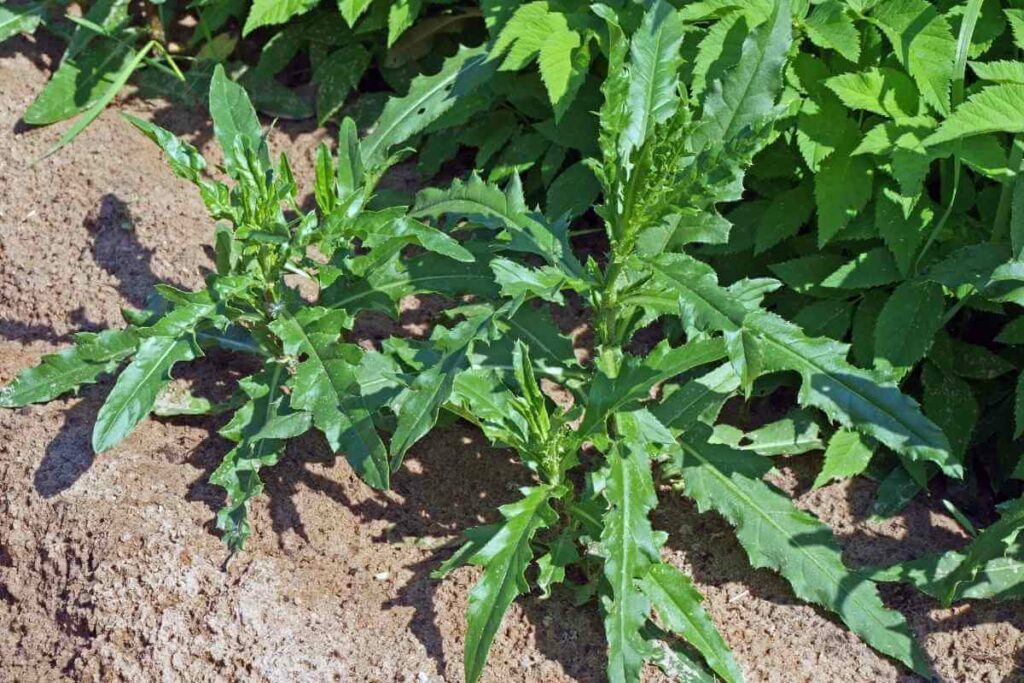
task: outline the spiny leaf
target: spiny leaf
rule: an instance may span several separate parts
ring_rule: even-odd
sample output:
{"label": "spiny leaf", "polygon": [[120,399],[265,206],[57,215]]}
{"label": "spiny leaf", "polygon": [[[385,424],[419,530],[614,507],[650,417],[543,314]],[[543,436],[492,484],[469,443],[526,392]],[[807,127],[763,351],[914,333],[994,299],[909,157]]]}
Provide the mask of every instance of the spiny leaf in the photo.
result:
{"label": "spiny leaf", "polygon": [[936,462],[949,476],[959,476],[963,468],[951,454],[948,440],[937,426],[921,414],[917,404],[891,384],[885,383],[872,374],[854,367],[846,362],[847,346],[829,339],[808,337],[796,326],[766,311],[758,311],[748,316],[747,325],[759,333],[765,342],[765,366],[768,371],[791,370],[798,372],[802,379],[800,403],[821,408],[830,418],[874,438],[913,461],[925,460]]}
{"label": "spiny leaf", "polygon": [[130,433],[138,423],[150,413],[160,392],[171,380],[170,371],[175,363],[194,359],[198,352],[193,341],[186,338],[162,337],[150,337],[141,342],[133,360],[120,375],[112,391],[98,413],[92,436],[92,448],[97,453],[104,452],[118,443]]}
{"label": "spiny leaf", "polygon": [[705,100],[701,125],[694,144],[695,149],[705,148],[714,141],[734,139],[742,130],[773,112],[782,84],[782,72],[792,38],[790,0],[776,0],[773,16],[747,36],[743,44],[739,61],[722,79],[712,83]]}
{"label": "spiny leaf", "polygon": [[874,448],[869,439],[855,431],[840,428],[830,439],[824,455],[824,463],[822,469],[814,481],[813,488],[819,488],[834,480],[850,478],[862,473],[867,467],[874,452]]}
{"label": "spiny leaf", "polygon": [[720,340],[704,340],[691,342],[673,349],[663,342],[647,358],[641,359],[630,358],[624,363],[615,377],[609,377],[603,372],[598,373],[592,381],[588,395],[586,415],[578,430],[581,435],[588,435],[602,427],[610,415],[630,402],[647,398],[651,388],[658,383],[697,367],[720,360],[724,357],[724,349]]}
{"label": "spiny leaf", "polygon": [[681,472],[687,494],[695,499],[701,512],[714,508],[736,527],[738,537],[755,567],[771,567],[787,578],[798,596],[837,613],[846,624],[872,647],[899,660],[922,675],[929,675],[928,664],[902,615],[885,607],[874,585],[867,579],[843,565],[840,550],[829,528],[794,506],[790,500],[760,480],[771,467],[770,461],[754,458],[726,446],[709,444],[710,430],[703,425],[682,436],[680,441],[683,451]]}
{"label": "spiny leaf", "polygon": [[[998,556],[985,562],[977,571],[972,579],[958,585],[953,600],[1018,600],[1024,597],[1024,547],[1017,541],[1010,544],[1004,556]],[[909,583],[921,591],[937,599],[942,599],[943,580],[964,563],[965,557],[963,551],[948,551],[893,565],[872,573],[871,578],[876,581],[899,581]]]}
{"label": "spiny leaf", "polygon": [[1014,542],[1024,526],[1024,498],[1019,498],[1003,506],[1000,511],[1000,519],[988,527],[962,551],[963,555],[961,562],[936,583],[935,590],[943,604],[947,606],[952,603],[965,584],[970,584],[989,561],[1006,556],[1007,547]]}
{"label": "spiny leaf", "polygon": [[651,609],[651,602],[639,588],[637,582],[652,564],[660,562],[660,541],[649,521],[650,512],[657,504],[649,454],[633,417],[620,413],[616,421],[620,437],[607,455],[607,465],[604,470],[605,486],[604,494],[608,504],[600,541],[604,564],[604,574],[610,588],[610,595],[604,596],[605,630],[608,646],[608,679],[614,683],[625,683],[639,680],[639,672],[649,653],[648,645],[640,633]]}
{"label": "spiny leaf", "polygon": [[714,624],[701,605],[703,598],[693,585],[689,577],[671,565],[659,563],[650,568],[644,575],[640,584],[642,590],[653,605],[667,629],[681,636],[698,650],[716,673],[727,683],[741,683],[744,678],[729,649]]}
{"label": "spiny leaf", "polygon": [[344,310],[330,310],[318,307],[305,307],[293,314],[286,312],[269,327],[280,338],[286,353],[301,358],[289,383],[292,390],[291,405],[296,409],[310,411],[315,426],[322,431],[333,450],[338,451],[345,447],[345,455],[355,470],[370,485],[379,488],[388,488],[390,471],[386,449],[371,424],[366,426],[368,415],[351,415],[348,409],[353,407],[361,410],[361,398],[356,379],[356,368],[363,353],[357,346],[340,343],[339,337],[343,330],[351,327],[353,321]]}
{"label": "spiny leaf", "polygon": [[627,121],[619,142],[619,153],[623,162],[628,164],[632,150],[639,149],[650,136],[655,126],[669,119],[678,107],[678,70],[682,60],[680,50],[683,34],[683,26],[677,11],[667,2],[659,0],[651,5],[630,44],[630,59],[628,89]]}
{"label": "spiny leaf", "polygon": [[418,217],[467,217],[484,226],[506,231],[506,236],[499,243],[509,250],[536,254],[562,270],[567,277],[584,278],[584,271],[569,247],[567,228],[564,224],[551,224],[540,215],[527,209],[519,177],[514,175],[503,191],[495,184],[485,182],[474,172],[467,181],[455,180],[447,190],[428,189],[418,193],[412,215]]}
{"label": "spiny leaf", "polygon": [[138,330],[142,339],[132,361],[122,372],[99,412],[92,434],[92,445],[95,452],[100,453],[114,446],[129,434],[139,422],[150,413],[160,392],[171,380],[170,371],[177,362],[191,360],[202,354],[195,339],[195,328],[214,312],[214,306],[207,297],[199,296],[197,302],[186,304],[172,310],[150,327]]}
{"label": "spiny leaf", "polygon": [[704,375],[693,379],[666,396],[652,411],[655,416],[661,423],[674,432],[681,432],[691,428],[700,421],[711,423],[716,417],[727,399],[740,388],[740,379],[731,365],[724,364]]}
{"label": "spiny leaf", "polygon": [[465,647],[464,670],[467,683],[476,683],[483,669],[489,649],[507,608],[517,596],[528,591],[528,585],[523,574],[535,555],[529,543],[536,532],[553,524],[558,518],[548,502],[554,491],[546,485],[522,489],[523,499],[499,508],[504,520],[489,539],[468,559],[470,563],[484,567],[483,575],[469,594]]}
{"label": "spiny leaf", "polygon": [[390,99],[371,131],[364,139],[361,146],[363,165],[369,169],[380,169],[385,163],[394,148],[422,131],[453,106],[459,97],[475,86],[474,79],[478,79],[485,70],[482,48],[462,48],[457,54],[447,59],[439,72],[429,76],[419,76],[413,80],[406,95]]}
{"label": "spiny leaf", "polygon": [[157,125],[129,114],[122,112],[122,116],[154,142],[163,150],[166,155],[168,163],[175,175],[198,184],[201,174],[206,168],[206,161],[198,150],[192,145],[182,140],[167,130]]}
{"label": "spiny leaf", "polygon": [[441,407],[450,397],[456,375],[468,367],[468,356],[475,342],[488,338],[496,318],[511,312],[505,307],[497,312],[475,317],[460,324],[449,332],[435,332],[435,338],[444,340],[442,344],[443,354],[436,363],[418,375],[412,383],[397,400],[400,407],[398,414],[398,423],[390,445],[393,471],[410,447],[427,433],[436,423]]}
{"label": "spiny leaf", "polygon": [[11,383],[0,391],[0,407],[19,407],[34,403],[43,403],[54,399],[85,384],[95,383],[102,374],[113,372],[122,360],[134,352],[138,343],[137,337],[129,331],[108,330],[97,334],[83,333],[76,335],[76,346],[66,348],[57,353],[44,355],[38,366],[21,371]]}
{"label": "spiny leaf", "polygon": [[288,404],[288,398],[282,388],[288,376],[286,368],[278,363],[268,363],[260,373],[239,382],[248,399],[219,433],[238,444],[224,458],[210,478],[211,483],[224,488],[228,496],[227,504],[218,512],[217,527],[224,532],[224,540],[233,553],[240,550],[251,531],[248,516],[248,505],[250,500],[261,493],[263,486],[259,474],[260,468],[276,464],[284,448],[284,443],[279,439],[262,437],[274,431],[274,424],[284,419],[294,422],[298,414],[301,421],[289,432],[293,434],[309,426],[309,413],[294,413]]}

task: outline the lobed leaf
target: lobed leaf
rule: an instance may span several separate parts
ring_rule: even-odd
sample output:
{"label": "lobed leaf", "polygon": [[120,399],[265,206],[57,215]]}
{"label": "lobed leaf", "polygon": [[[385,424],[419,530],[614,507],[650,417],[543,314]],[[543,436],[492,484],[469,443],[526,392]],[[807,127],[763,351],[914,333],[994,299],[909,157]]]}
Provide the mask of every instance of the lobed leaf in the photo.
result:
{"label": "lobed leaf", "polygon": [[844,623],[875,649],[897,659],[922,675],[929,676],[929,665],[902,615],[885,607],[872,581],[843,565],[840,550],[829,528],[793,505],[789,499],[760,480],[770,468],[770,463],[726,446],[709,444],[710,429],[702,425],[681,436],[682,455],[681,472],[687,495],[695,499],[701,511],[715,509],[736,527],[738,537],[755,567],[769,567],[783,574],[800,598],[820,605],[838,614]]}

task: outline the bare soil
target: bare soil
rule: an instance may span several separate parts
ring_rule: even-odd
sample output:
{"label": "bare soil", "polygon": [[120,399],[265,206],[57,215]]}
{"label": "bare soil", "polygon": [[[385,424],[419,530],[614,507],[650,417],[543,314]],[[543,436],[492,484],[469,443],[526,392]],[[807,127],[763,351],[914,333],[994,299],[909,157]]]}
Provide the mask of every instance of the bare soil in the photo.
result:
{"label": "bare soil", "polygon": [[[210,523],[223,495],[206,480],[228,445],[216,435],[217,420],[147,421],[121,446],[96,458],[89,449],[90,428],[109,381],[66,400],[0,414],[0,681],[112,680],[460,681],[463,613],[476,570],[463,568],[441,583],[428,578],[462,528],[490,519],[526,480],[507,452],[491,449],[476,431],[458,423],[417,445],[386,495],[367,488],[316,438],[300,441],[267,477],[267,492],[253,505],[255,532],[245,553],[230,562]],[[194,189],[171,175],[156,148],[121,118],[118,110],[149,118],[192,140],[215,160],[204,114],[123,97],[68,148],[43,163],[30,164],[61,135],[65,125],[29,130],[19,120],[59,56],[51,47],[19,38],[0,51],[0,382],[67,341],[71,331],[120,325],[119,307],[142,304],[155,281],[196,287],[202,280],[212,228]],[[655,522],[671,534],[669,557],[694,575],[712,615],[751,681],[832,681],[841,683],[920,680],[863,644],[827,613],[797,601],[781,577],[751,568],[726,523],[665,491]],[[1024,615],[1019,604],[965,603],[946,610],[907,587],[885,587],[886,603],[906,614],[942,681],[1001,683],[1024,680]],[[922,497],[898,518],[880,524],[866,520],[874,484],[863,480],[809,491],[819,460],[814,455],[781,462],[775,481],[836,530],[851,565],[882,564],[964,544],[964,534],[932,501]],[[573,607],[559,594],[546,602],[533,595],[513,606],[496,638],[486,681],[602,681],[604,645],[595,609]],[[279,125],[270,138],[273,150],[289,152],[301,181],[309,181],[314,146],[330,135],[309,125]],[[221,357],[203,360],[189,375],[213,383],[224,373]],[[415,333],[430,311],[412,304],[399,325]]]}

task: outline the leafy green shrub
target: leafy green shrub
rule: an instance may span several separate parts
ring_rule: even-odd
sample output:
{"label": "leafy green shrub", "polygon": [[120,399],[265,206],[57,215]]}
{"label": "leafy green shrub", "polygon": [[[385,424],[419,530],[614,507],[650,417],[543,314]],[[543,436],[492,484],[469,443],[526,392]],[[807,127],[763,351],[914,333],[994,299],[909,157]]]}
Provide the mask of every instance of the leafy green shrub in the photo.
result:
{"label": "leafy green shrub", "polygon": [[[1022,158],[1018,104],[1024,91],[1020,75],[1024,5],[1018,2],[828,1],[814,4],[796,23],[805,38],[787,67],[785,100],[792,114],[777,123],[778,137],[755,161],[749,174],[747,200],[725,214],[734,227],[728,244],[707,248],[703,254],[732,278],[771,274],[786,285],[766,298],[770,305],[815,333],[850,341],[852,359],[920,400],[925,414],[947,434],[953,459],[967,474],[943,502],[976,539],[965,551],[927,557],[877,573],[876,578],[909,580],[946,603],[965,597],[1021,597],[1024,587],[1019,578],[1024,552],[1015,539],[1020,530],[1024,394],[1019,313],[1022,304],[1021,253],[1024,242],[1024,185],[1016,181]],[[819,483],[864,473],[881,479],[873,514],[891,516],[943,473],[935,464],[891,458],[886,444],[838,431],[828,443]],[[987,490],[1006,503],[1000,521],[980,534],[952,501],[957,500],[975,520],[990,521],[990,512],[975,505]],[[721,21],[753,25],[761,21],[755,7],[729,10]],[[709,35],[700,48],[717,49]]]}
{"label": "leafy green shrub", "polygon": [[[759,0],[749,3],[617,3],[584,9],[556,2],[482,3],[491,45],[458,50],[434,75],[415,77],[361,141],[352,120],[342,122],[337,161],[319,151],[314,211],[302,212],[286,159],[272,165],[246,94],[218,69],[211,82],[211,110],[233,188],[201,176],[206,164],[194,149],[153,124],[133,121],[166,151],[176,173],[196,183],[213,217],[231,224],[216,231],[217,270],[200,293],[159,287],[160,304],[131,316],[127,330],[78,335],[76,345],[21,373],[0,397],[7,407],[49,400],[116,369],[129,358],[97,420],[94,446],[108,449],[149,413],[235,411],[222,433],[236,443],[212,478],[229,493],[218,523],[233,551],[248,535],[247,502],[260,491],[259,468],[274,465],[287,440],[315,427],[373,486],[386,487],[407,451],[448,412],[476,424],[494,443],[514,449],[535,480],[494,524],[466,531],[467,543],[438,569],[439,577],[465,563],[484,568],[469,602],[465,663],[467,681],[477,679],[507,606],[536,586],[546,595],[558,584],[582,602],[594,598],[605,621],[611,681],[637,680],[646,661],[685,679],[741,681],[742,673],[706,614],[690,578],[660,559],[666,536],[649,522],[661,483],[727,518],[754,566],[779,570],[798,596],[832,611],[869,645],[927,676],[929,667],[902,616],[882,605],[875,581],[908,580],[940,600],[1021,595],[1021,461],[1020,300],[1023,189],[1015,181],[1024,148],[1006,136],[1022,133],[1015,27],[1024,26],[1017,3],[927,3],[922,0]],[[775,457],[825,448],[825,463],[816,485],[864,473],[881,477],[876,513],[889,515],[936,477],[990,483],[1004,504],[1000,518],[981,532],[950,502],[950,508],[976,538],[963,550],[867,572],[847,568],[830,530],[763,480]],[[171,367],[213,346],[256,355],[264,367],[241,384],[241,399],[224,405],[167,396]],[[391,338],[371,352],[352,344],[349,332],[361,310],[393,312],[402,295],[437,291],[459,303],[425,341]],[[488,172],[418,193],[411,207],[387,205],[374,186],[409,141],[419,141],[421,165],[439,164],[465,143],[480,149],[475,165]],[[585,302],[595,333],[594,361],[581,365],[549,314],[568,294]],[[719,418],[727,399],[783,401],[795,394],[800,405],[783,419],[748,432]],[[570,244],[570,218],[583,215],[577,225],[608,237],[607,258],[581,262]],[[508,84],[528,84],[534,59],[545,109],[531,110]],[[637,332],[657,321],[665,339],[642,354],[631,344]],[[312,302],[301,297],[290,277],[310,279],[318,293]],[[552,385],[572,400],[554,403]]]}
{"label": "leafy green shrub", "polygon": [[[316,427],[371,485],[385,486],[410,447],[430,431],[443,409],[471,421],[497,443],[513,448],[537,479],[520,500],[501,508],[502,522],[467,531],[468,543],[439,569],[440,576],[464,562],[484,566],[482,578],[470,595],[465,661],[467,681],[477,679],[503,614],[517,594],[569,581],[580,598],[596,596],[605,619],[611,680],[637,680],[644,661],[708,677],[699,661],[669,635],[681,636],[727,681],[742,676],[687,576],[660,560],[665,537],[648,520],[657,502],[655,476],[674,482],[703,509],[716,509],[734,525],[754,564],[782,571],[800,596],[834,611],[869,644],[923,673],[928,669],[901,615],[884,607],[872,582],[845,567],[829,530],[761,480],[771,463],[715,439],[711,426],[726,399],[767,373],[792,370],[801,378],[800,400],[867,438],[878,439],[910,464],[932,463],[950,473],[959,471],[941,431],[894,387],[845,362],[845,346],[806,333],[760,306],[777,281],[742,279],[725,288],[710,266],[686,253],[687,245],[717,240],[716,204],[736,200],[746,165],[773,137],[773,123],[787,108],[777,103],[791,37],[790,7],[784,2],[746,38],[734,70],[716,81],[701,107],[681,96],[681,16],[667,4],[654,4],[628,39],[610,8],[594,8],[607,25],[609,68],[600,115],[600,157],[589,160],[606,200],[597,208],[612,246],[606,264],[580,263],[569,246],[567,224],[528,210],[516,175],[503,190],[474,176],[445,190],[424,189],[411,209],[373,206],[374,184],[394,158],[388,151],[427,125],[451,99],[443,79],[388,105],[373,134],[358,142],[352,121],[343,122],[337,164],[323,148],[317,162],[316,211],[301,212],[286,158],[272,166],[254,112],[241,89],[218,68],[211,83],[211,112],[233,187],[201,177],[206,164],[194,149],[151,123],[132,122],[162,146],[177,174],[196,183],[213,217],[230,223],[216,230],[217,271],[199,293],[159,287],[161,306],[134,315],[127,330],[78,335],[75,346],[20,374],[0,398],[7,407],[48,400],[113,370],[130,357],[98,415],[92,443],[98,452],[115,445],[160,402],[172,368],[214,346],[256,354],[263,368],[240,383],[240,401],[217,407],[189,398],[178,411],[235,410],[221,434],[237,443],[211,478],[229,494],[217,521],[233,551],[240,548],[249,532],[247,502],[261,491],[259,469],[276,463],[286,440]],[[451,327],[437,326],[427,342],[391,339],[370,353],[344,340],[360,310],[393,310],[400,295],[425,291],[474,296]],[[588,303],[597,332],[597,359],[582,367],[540,303],[560,303],[568,289]],[[623,350],[638,329],[658,317],[677,318],[683,333],[639,357]],[[541,377],[571,391],[575,406],[563,412],[541,391]],[[291,272],[317,284],[316,300],[308,303],[285,278]],[[470,236],[461,242],[423,220],[441,220]],[[426,251],[410,257],[404,248],[412,243]],[[528,581],[524,572],[536,561],[538,572]],[[377,428],[392,431],[386,447]]]}

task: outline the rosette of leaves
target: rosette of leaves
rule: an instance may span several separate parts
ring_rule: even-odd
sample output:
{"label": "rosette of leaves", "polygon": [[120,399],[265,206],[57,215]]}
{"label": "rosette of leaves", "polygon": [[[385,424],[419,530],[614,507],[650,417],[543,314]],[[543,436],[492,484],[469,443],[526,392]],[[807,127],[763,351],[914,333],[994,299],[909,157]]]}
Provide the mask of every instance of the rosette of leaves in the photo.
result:
{"label": "rosette of leaves", "polygon": [[[373,309],[396,314],[399,299],[416,292],[461,293],[494,286],[480,275],[482,254],[470,252],[450,236],[407,215],[404,208],[375,204],[374,189],[382,173],[400,157],[390,151],[451,104],[441,78],[451,79],[472,56],[461,52],[445,73],[414,84],[409,98],[394,99],[386,106],[377,131],[360,142],[351,119],[342,123],[337,160],[324,145],[318,150],[314,210],[300,208],[297,187],[286,157],[272,161],[257,116],[243,89],[218,67],[211,81],[210,107],[230,184],[206,177],[207,163],[195,148],[157,125],[129,116],[129,120],[163,149],[174,174],[195,184],[217,225],[215,237],[216,268],[199,291],[184,291],[160,284],[151,310],[127,312],[127,328],[76,335],[74,346],[44,357],[38,366],[22,372],[0,392],[0,407],[14,407],[49,401],[113,373],[117,379],[96,418],[91,445],[98,454],[118,445],[147,415],[233,413],[220,433],[235,443],[210,479],[227,491],[227,502],[216,521],[232,551],[240,549],[249,533],[248,502],[261,491],[260,469],[276,464],[288,440],[315,428],[372,486],[387,487],[394,465],[375,425],[410,375],[387,355],[363,350],[349,338],[358,313]],[[218,404],[171,389],[173,368],[200,357],[212,347],[255,357],[260,369],[240,382],[233,400]],[[302,297],[294,279],[306,280],[316,293],[312,301]],[[407,253],[413,244],[421,250],[415,256]]]}
{"label": "rosette of leaves", "polygon": [[[448,331],[434,365],[401,394],[391,453],[398,457],[409,445],[405,434],[424,435],[443,408],[478,425],[493,442],[512,448],[536,480],[500,511],[499,522],[467,531],[467,542],[436,572],[440,577],[462,564],[478,565],[483,573],[469,597],[464,662],[467,681],[477,680],[507,607],[534,587],[546,594],[558,583],[582,601],[593,596],[605,622],[609,681],[637,681],[648,661],[685,680],[742,680],[742,671],[707,615],[690,577],[662,559],[666,535],[650,522],[660,494],[677,491],[729,520],[754,566],[779,570],[798,596],[833,612],[869,645],[927,676],[928,666],[902,615],[885,607],[868,575],[845,566],[831,530],[762,479],[773,466],[762,453],[796,452],[800,443],[821,441],[791,432],[797,443],[772,443],[767,432],[749,440],[735,439],[717,417],[729,397],[748,395],[786,376],[797,378],[800,409],[856,440],[882,443],[909,467],[933,467],[954,477],[963,471],[944,433],[885,373],[857,368],[847,360],[849,346],[806,330],[763,306],[766,295],[782,286],[777,279],[740,277],[725,285],[711,265],[695,256],[702,248],[728,243],[733,226],[717,209],[742,199],[745,173],[753,158],[780,137],[776,129],[793,111],[784,94],[784,73],[793,51],[792,7],[782,0],[743,36],[728,70],[709,70],[707,84],[698,94],[687,87],[685,11],[654,2],[631,28],[608,6],[595,5],[608,55],[608,75],[602,84],[598,152],[584,161],[600,183],[604,201],[596,207],[611,246],[606,261],[580,263],[571,250],[567,223],[530,210],[515,177],[503,188],[476,177],[419,193],[411,217],[441,219],[471,235],[486,234],[493,250],[504,252],[490,262],[499,291],[474,303],[499,318],[560,303],[569,291],[587,303],[596,335],[595,361],[580,368],[568,349],[511,326],[501,342],[512,345],[511,363],[487,361],[486,336],[479,337],[477,353],[452,358]],[[638,329],[660,320],[667,338],[643,356],[625,350]],[[572,395],[572,408],[559,407],[544,389],[554,382]]]}

